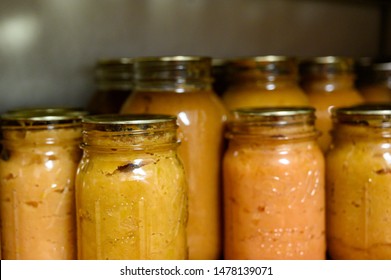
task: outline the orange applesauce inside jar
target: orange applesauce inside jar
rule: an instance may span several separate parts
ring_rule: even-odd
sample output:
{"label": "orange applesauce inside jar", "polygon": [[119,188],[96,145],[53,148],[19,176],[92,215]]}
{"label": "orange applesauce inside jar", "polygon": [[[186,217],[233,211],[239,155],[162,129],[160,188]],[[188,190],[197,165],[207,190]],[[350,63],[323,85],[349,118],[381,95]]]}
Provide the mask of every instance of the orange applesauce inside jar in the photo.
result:
{"label": "orange applesauce inside jar", "polygon": [[271,56],[266,56],[248,57],[232,59],[225,62],[227,88],[222,95],[222,99],[225,105],[229,110],[246,107],[264,107],[287,106],[308,106],[309,102],[308,98],[298,84],[298,67],[296,59],[292,57],[282,56]]}
{"label": "orange applesauce inside jar", "polygon": [[222,253],[221,177],[221,161],[223,145],[223,130],[227,114],[226,110],[218,96],[211,88],[211,58],[205,57],[173,56],[175,57],[150,57],[134,59],[134,88],[132,94],[121,109],[121,113],[168,114],[177,116],[181,144],[177,152],[184,165],[189,188],[189,217],[187,231],[189,250],[189,259],[221,259]]}
{"label": "orange applesauce inside jar", "polygon": [[2,146],[0,162],[1,221],[2,232],[1,237],[2,255],[3,259],[25,259],[57,260],[76,259],[76,229],[74,197],[74,180],[81,155],[80,143],[81,139],[81,118],[86,112],[64,109],[26,109],[10,111],[1,116],[2,128],[1,142]]}
{"label": "orange applesauce inside jar", "polygon": [[391,259],[391,124],[391,105],[380,105],[368,104],[354,107],[343,107],[333,110],[334,127],[332,132],[333,140],[331,147],[326,157],[327,238],[329,255],[333,259]]}
{"label": "orange applesauce inside jar", "polygon": [[224,259],[326,259],[325,225],[324,157],[316,140],[318,133],[314,126],[314,109],[310,107],[274,107],[272,108],[246,108],[234,110],[232,121],[228,122],[227,136],[229,143],[223,160],[225,231]]}
{"label": "orange applesauce inside jar", "polygon": [[117,115],[92,115],[83,119],[83,154],[76,177],[76,198],[78,241],[78,258],[94,260],[181,260],[189,258],[186,237],[187,209],[187,186],[183,166],[177,155],[178,146],[176,117],[167,115]]}
{"label": "orange applesauce inside jar", "polygon": [[337,107],[357,105],[365,101],[355,86],[354,63],[353,59],[348,57],[326,56],[324,57],[316,57],[307,59],[303,59],[300,63],[301,85],[308,97],[311,105],[316,109],[316,127],[320,130],[321,134],[318,140],[320,146],[323,152],[326,152],[331,142],[331,138],[330,131],[332,127],[331,112],[332,108]]}

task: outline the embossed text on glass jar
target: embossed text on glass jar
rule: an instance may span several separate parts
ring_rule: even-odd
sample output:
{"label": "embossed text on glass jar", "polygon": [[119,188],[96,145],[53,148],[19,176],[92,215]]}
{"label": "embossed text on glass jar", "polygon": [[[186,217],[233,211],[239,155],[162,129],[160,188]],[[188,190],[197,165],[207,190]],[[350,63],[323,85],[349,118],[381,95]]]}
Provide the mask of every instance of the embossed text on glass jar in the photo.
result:
{"label": "embossed text on glass jar", "polygon": [[187,204],[187,189],[183,167],[177,156],[176,118],[171,116],[123,115],[97,115],[83,119],[83,156],[79,166],[76,181],[76,197],[78,236],[78,259],[186,259],[188,255],[186,236]]}
{"label": "embossed text on glass jar", "polygon": [[223,171],[224,183],[225,229],[225,243],[224,250],[226,259],[325,259],[325,217],[324,182],[324,160],[323,155],[316,141],[317,132],[314,128],[314,110],[308,107],[300,108],[283,108],[243,109],[234,111],[235,117],[229,124],[227,136],[229,140],[229,145],[224,157]]}

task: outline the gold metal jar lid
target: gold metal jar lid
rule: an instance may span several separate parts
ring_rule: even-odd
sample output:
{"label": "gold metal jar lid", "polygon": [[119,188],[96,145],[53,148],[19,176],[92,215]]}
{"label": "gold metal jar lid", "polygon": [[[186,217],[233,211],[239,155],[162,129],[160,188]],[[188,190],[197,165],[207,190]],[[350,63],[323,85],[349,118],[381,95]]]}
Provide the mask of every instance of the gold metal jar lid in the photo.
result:
{"label": "gold metal jar lid", "polygon": [[182,85],[194,83],[202,83],[209,84],[212,82],[211,69],[211,57],[197,56],[163,56],[161,57],[139,57],[134,59],[134,80],[136,88],[145,83],[153,83],[166,82],[178,85]]}
{"label": "gold metal jar lid", "polygon": [[372,65],[372,69],[376,71],[391,71],[391,62],[380,62],[382,63],[378,62],[380,63],[375,63]]}
{"label": "gold metal jar lid", "polygon": [[234,75],[243,71],[254,69],[258,70],[260,72],[270,75],[282,75],[297,74],[297,61],[295,57],[286,56],[270,55],[264,56],[242,57],[232,58],[227,60],[226,64],[229,72]]}
{"label": "gold metal jar lid", "polygon": [[120,57],[116,58],[101,58],[97,60],[97,66],[109,66],[126,65],[132,65],[133,63],[133,58],[127,57]]}
{"label": "gold metal jar lid", "polygon": [[154,56],[150,57],[138,57],[134,58],[134,62],[136,63],[145,62],[165,62],[172,63],[189,62],[193,62],[202,61],[206,62],[211,63],[212,59],[211,57],[203,56]]}
{"label": "gold metal jar lid", "polygon": [[308,137],[317,137],[319,134],[314,125],[315,119],[315,108],[307,106],[305,107],[271,107],[249,108],[242,108],[231,111],[233,118],[227,125],[228,129],[226,135],[227,138],[231,138],[234,136],[252,136],[257,137],[260,139],[265,138],[278,140],[301,139]]}
{"label": "gold metal jar lid", "polygon": [[175,129],[178,127],[177,122],[177,117],[172,115],[148,114],[102,114],[98,115],[93,115],[87,116],[83,118],[82,122],[87,130],[90,124],[94,130],[101,131],[128,131],[135,134],[139,133],[143,133],[148,130],[171,129]]}
{"label": "gold metal jar lid", "polygon": [[304,123],[313,124],[315,120],[315,108],[307,106],[305,107],[272,107],[246,108],[236,109],[231,111],[232,120],[229,126],[244,125],[254,125],[271,126],[294,125],[298,123]]}
{"label": "gold metal jar lid", "polygon": [[370,104],[365,104],[347,107],[340,107],[332,109],[332,117],[334,122],[339,123],[368,126],[383,127],[391,127],[391,104],[377,103],[372,103]]}
{"label": "gold metal jar lid", "polygon": [[310,75],[327,74],[331,74],[354,73],[354,59],[350,57],[340,56],[317,56],[319,57],[304,58],[300,60],[299,65],[299,70],[302,75]]}
{"label": "gold metal jar lid", "polygon": [[58,108],[39,108],[17,109],[8,111],[1,116],[1,125],[4,127],[14,126],[17,127],[40,126],[61,124],[76,123],[80,123],[83,116],[88,115],[88,112],[83,110],[80,108],[72,108],[60,107]]}
{"label": "gold metal jar lid", "polygon": [[120,57],[118,58],[102,58],[97,61],[95,68],[95,77],[97,86],[101,90],[131,90],[133,86],[133,58],[125,57]]}
{"label": "gold metal jar lid", "polygon": [[265,117],[282,116],[305,115],[314,114],[315,110],[315,108],[311,107],[256,107],[252,108],[250,107],[248,108],[242,108],[233,110],[232,113],[238,117],[239,118],[246,116],[255,117]]}

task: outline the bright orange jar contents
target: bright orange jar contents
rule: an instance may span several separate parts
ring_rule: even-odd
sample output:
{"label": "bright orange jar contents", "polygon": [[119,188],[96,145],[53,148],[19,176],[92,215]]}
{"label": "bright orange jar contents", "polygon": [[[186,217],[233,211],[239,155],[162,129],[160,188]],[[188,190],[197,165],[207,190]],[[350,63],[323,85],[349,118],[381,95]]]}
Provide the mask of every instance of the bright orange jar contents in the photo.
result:
{"label": "bright orange jar contents", "polygon": [[284,108],[243,109],[234,111],[236,116],[229,126],[228,133],[229,145],[224,157],[223,171],[224,183],[225,233],[224,259],[325,259],[326,246],[325,241],[325,221],[324,162],[323,155],[316,141],[317,132],[314,128],[314,110],[310,108],[296,108],[288,107]]}
{"label": "bright orange jar contents", "polygon": [[328,56],[326,57],[317,57],[302,61],[300,65],[302,79],[301,83],[303,88],[307,94],[311,105],[316,108],[316,127],[321,131],[321,135],[318,139],[321,149],[325,152],[329,147],[331,140],[330,131],[332,127],[331,110],[335,107],[341,107],[359,104],[365,101],[354,85],[353,60],[345,57],[338,57]]}
{"label": "bright orange jar contents", "polygon": [[222,156],[224,123],[226,118],[226,110],[216,94],[211,89],[210,66],[210,59],[201,57],[163,57],[161,58],[143,58],[135,59],[135,81],[133,93],[122,108],[121,113],[172,114],[178,117],[180,145],[178,153],[184,164],[189,188],[189,217],[187,230],[190,259],[219,259],[222,255],[222,225],[220,180],[221,172],[220,165]]}
{"label": "bright orange jar contents", "polygon": [[391,125],[391,106],[366,105],[353,107],[340,108],[333,113],[334,127],[332,135],[333,143],[326,157],[327,211],[327,234],[328,250],[332,259],[391,259]]}
{"label": "bright orange jar contents", "polygon": [[294,58],[282,56],[261,56],[257,57],[240,58],[229,60],[225,63],[226,73],[227,76],[226,81],[228,85],[222,96],[223,101],[226,107],[230,110],[237,108],[252,107],[294,106],[304,106],[309,105],[309,101],[303,90],[298,86],[297,63]]}

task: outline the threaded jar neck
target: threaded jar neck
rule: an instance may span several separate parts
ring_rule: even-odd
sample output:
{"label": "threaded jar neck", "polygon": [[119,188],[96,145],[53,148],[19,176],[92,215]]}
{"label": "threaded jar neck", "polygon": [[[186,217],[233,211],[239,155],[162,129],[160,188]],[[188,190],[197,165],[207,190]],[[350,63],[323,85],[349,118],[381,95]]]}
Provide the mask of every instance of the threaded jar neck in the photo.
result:
{"label": "threaded jar neck", "polygon": [[283,79],[297,81],[298,67],[296,59],[292,57],[282,56],[258,56],[256,57],[247,57],[232,59],[226,62],[226,66],[229,83],[233,85],[248,81],[249,82],[253,82],[261,80],[268,81],[275,81],[278,79]]}
{"label": "threaded jar neck", "polygon": [[386,128],[391,127],[391,105],[387,104],[362,104],[364,105],[359,105],[347,107],[340,107],[332,110],[332,117],[335,124],[346,124],[360,126],[382,127]]}
{"label": "threaded jar neck", "polygon": [[134,61],[134,89],[141,91],[169,91],[184,92],[189,90],[204,89],[210,89],[212,81],[211,72],[211,58],[207,57],[181,56],[175,56],[171,57],[146,57],[136,58]]}
{"label": "threaded jar neck", "polygon": [[324,56],[322,57],[315,57],[301,60],[299,63],[299,71],[301,76],[306,77],[310,77],[314,78],[321,77],[333,77],[337,75],[348,75],[354,76],[354,61],[351,57],[328,56]]}
{"label": "threaded jar neck", "polygon": [[232,111],[232,120],[228,124],[228,129],[227,138],[242,137],[251,137],[255,139],[284,140],[290,140],[306,138],[310,137],[314,138],[318,136],[318,131],[314,128],[315,116],[315,109],[311,107],[271,107],[269,108],[245,108]]}
{"label": "threaded jar neck", "polygon": [[85,117],[82,122],[83,126],[83,138],[82,149],[95,149],[111,151],[114,150],[140,150],[173,147],[178,144],[177,133],[177,120],[175,116],[167,115],[145,115],[141,114],[123,115],[112,114],[108,115],[96,115]]}
{"label": "threaded jar neck", "polygon": [[81,121],[82,117],[88,114],[86,111],[70,108],[39,108],[35,109],[25,109],[15,110],[7,112],[1,116],[1,140],[4,145],[20,145],[21,140],[26,145],[57,144],[68,141],[75,140],[79,141],[81,137]]}
{"label": "threaded jar neck", "polygon": [[98,90],[106,91],[111,90],[132,90],[133,86],[133,59],[131,58],[121,57],[123,58],[118,58],[102,59],[98,60],[95,66],[95,83]]}

